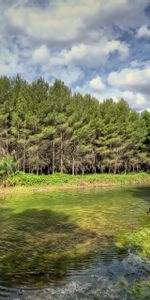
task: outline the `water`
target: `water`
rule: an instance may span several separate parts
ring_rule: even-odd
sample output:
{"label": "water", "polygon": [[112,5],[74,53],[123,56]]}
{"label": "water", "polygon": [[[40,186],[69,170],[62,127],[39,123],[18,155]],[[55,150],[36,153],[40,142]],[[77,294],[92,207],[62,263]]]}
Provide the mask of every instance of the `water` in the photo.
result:
{"label": "water", "polygon": [[150,217],[146,213],[150,205],[150,187],[133,187],[131,188],[95,189],[35,193],[23,195],[4,196],[0,198],[0,299],[67,299],[113,299],[117,300],[150,299]]}

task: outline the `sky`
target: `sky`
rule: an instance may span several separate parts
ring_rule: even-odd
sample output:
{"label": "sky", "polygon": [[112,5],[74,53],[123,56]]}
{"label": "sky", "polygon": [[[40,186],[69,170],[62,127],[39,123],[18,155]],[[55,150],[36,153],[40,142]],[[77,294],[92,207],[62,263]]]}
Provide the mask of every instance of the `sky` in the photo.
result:
{"label": "sky", "polygon": [[150,0],[0,0],[0,75],[15,76],[17,73],[30,82],[41,76],[52,85],[56,78],[60,79],[74,91],[83,93],[84,94],[89,93],[101,101],[107,98],[113,98],[116,102],[121,98],[125,99],[131,107],[139,111],[146,109],[150,109]]}

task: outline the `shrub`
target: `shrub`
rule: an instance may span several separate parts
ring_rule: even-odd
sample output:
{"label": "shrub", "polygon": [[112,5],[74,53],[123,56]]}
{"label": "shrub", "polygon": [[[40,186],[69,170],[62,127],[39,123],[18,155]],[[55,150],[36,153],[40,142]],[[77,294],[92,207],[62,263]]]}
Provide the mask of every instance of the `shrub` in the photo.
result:
{"label": "shrub", "polygon": [[0,176],[2,179],[3,184],[4,186],[6,185],[7,177],[14,172],[15,172],[16,164],[14,161],[13,157],[10,155],[6,155],[0,162]]}

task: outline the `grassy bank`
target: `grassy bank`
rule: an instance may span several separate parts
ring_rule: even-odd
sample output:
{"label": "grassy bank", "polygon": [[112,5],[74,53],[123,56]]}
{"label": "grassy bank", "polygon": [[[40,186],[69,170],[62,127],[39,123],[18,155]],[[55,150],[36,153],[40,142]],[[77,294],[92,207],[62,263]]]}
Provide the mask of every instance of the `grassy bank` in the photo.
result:
{"label": "grassy bank", "polygon": [[16,173],[8,177],[6,183],[6,187],[4,188],[1,187],[1,192],[8,192],[13,190],[16,191],[29,191],[37,189],[39,190],[48,189],[63,189],[87,187],[98,186],[104,187],[107,186],[115,186],[143,184],[150,184],[150,174],[145,173],[127,174],[97,174],[84,175],[84,176],[80,175],[74,176],[68,174],[64,174],[56,173],[53,175],[40,175],[38,176],[34,174],[26,174],[22,172],[16,172]]}

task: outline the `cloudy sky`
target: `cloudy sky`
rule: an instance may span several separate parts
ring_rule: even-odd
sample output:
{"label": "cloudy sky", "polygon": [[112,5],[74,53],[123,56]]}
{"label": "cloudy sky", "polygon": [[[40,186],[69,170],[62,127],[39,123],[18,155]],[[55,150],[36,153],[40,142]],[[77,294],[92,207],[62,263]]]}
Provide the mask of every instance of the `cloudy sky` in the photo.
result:
{"label": "cloudy sky", "polygon": [[101,101],[105,98],[112,97],[116,100],[122,97],[127,100],[130,106],[140,111],[146,108],[150,108],[150,0],[0,0],[0,75],[15,76],[18,72],[23,77],[30,82],[41,76],[51,84],[57,78],[62,80],[75,91],[79,91],[83,93],[91,93]]}

